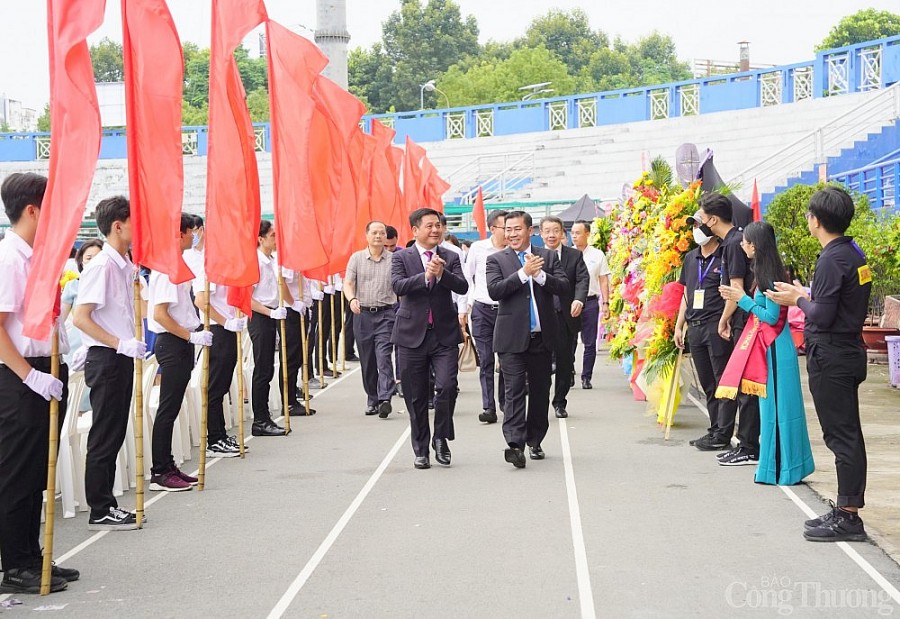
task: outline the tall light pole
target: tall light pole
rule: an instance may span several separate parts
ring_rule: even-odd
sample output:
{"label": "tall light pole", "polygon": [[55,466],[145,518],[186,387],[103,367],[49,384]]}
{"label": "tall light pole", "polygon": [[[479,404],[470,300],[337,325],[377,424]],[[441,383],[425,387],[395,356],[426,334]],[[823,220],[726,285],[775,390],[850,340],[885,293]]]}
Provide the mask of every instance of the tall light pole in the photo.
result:
{"label": "tall light pole", "polygon": [[433,78],[424,84],[420,85],[420,110],[424,109],[424,91],[426,90],[431,91],[435,90],[435,81]]}
{"label": "tall light pole", "polygon": [[347,30],[346,8],[347,0],[317,0],[317,28],[315,32],[315,42],[330,61],[322,73],[345,89],[348,89],[348,45],[350,36]]}

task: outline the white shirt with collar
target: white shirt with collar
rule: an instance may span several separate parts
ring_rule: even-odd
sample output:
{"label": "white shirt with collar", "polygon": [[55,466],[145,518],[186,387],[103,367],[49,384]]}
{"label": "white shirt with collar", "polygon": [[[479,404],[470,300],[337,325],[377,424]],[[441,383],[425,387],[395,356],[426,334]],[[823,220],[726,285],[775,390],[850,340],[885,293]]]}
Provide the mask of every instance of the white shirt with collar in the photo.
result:
{"label": "white shirt with collar", "polygon": [[[32,247],[12,230],[7,230],[5,237],[0,242],[0,311],[9,314],[5,322],[5,329],[17,351],[24,357],[50,357],[52,350],[51,338],[42,341],[29,338],[23,335],[23,326],[25,315],[25,293],[33,252]],[[69,349],[66,329],[60,326],[57,318],[60,353],[67,353]]]}
{"label": "white shirt with collar", "polygon": [[168,275],[157,272],[151,272],[149,283],[148,315],[147,326],[150,331],[158,334],[167,332],[165,328],[154,319],[155,306],[161,304],[169,304],[167,309],[169,316],[182,327],[191,332],[195,331],[200,325],[200,320],[191,298],[191,281],[175,285],[171,282]]}
{"label": "white shirt with collar", "polygon": [[[536,277],[527,276],[523,267],[517,272],[520,280],[523,284],[528,283],[530,290],[530,295],[531,303],[535,317],[536,326],[533,332],[541,332],[541,327],[540,318],[535,298],[533,285],[536,283],[542,287],[546,282],[546,274],[542,269]],[[532,247],[529,245],[524,251],[525,256],[532,255]],[[514,250],[518,259],[520,252]]]}
{"label": "white shirt with collar", "polygon": [[[76,305],[95,305],[92,315],[92,320],[106,332],[123,341],[134,338],[134,319],[133,289],[134,267],[130,260],[111,247],[108,243],[104,243],[103,249],[85,267],[80,279],[79,292]],[[84,345],[89,346],[107,346],[84,333],[83,337]]]}
{"label": "white shirt with collar", "polygon": [[185,262],[195,276],[202,270],[204,269],[204,251],[192,247],[183,251],[182,255]]}
{"label": "white shirt with collar", "polygon": [[464,267],[464,274],[470,286],[468,300],[473,302],[479,302],[494,306],[497,302],[491,298],[488,292],[486,278],[486,263],[489,256],[505,249],[505,247],[499,249],[494,246],[491,238],[487,238],[472,243]]}
{"label": "white shirt with collar", "polygon": [[584,261],[588,269],[590,282],[588,296],[599,296],[601,292],[600,288],[599,277],[609,275],[611,271],[608,265],[607,259],[603,251],[595,247],[588,245],[582,252]]}
{"label": "white shirt with collar", "polygon": [[[454,292],[453,292],[451,296],[459,314],[464,314],[468,313],[468,299],[467,295],[460,295]],[[446,240],[439,245],[441,247],[457,254],[459,258],[461,267],[463,267],[465,263],[465,255],[461,248]]]}
{"label": "white shirt with collar", "polygon": [[[236,312],[235,308],[228,304],[227,296],[228,286],[217,284],[210,282],[209,287],[209,304],[227,320],[236,317]],[[206,278],[205,269],[201,266],[200,271],[195,271],[196,277],[193,281],[193,290],[195,295],[206,292]],[[210,324],[219,324],[211,318]]]}
{"label": "white shirt with collar", "polygon": [[272,258],[266,256],[261,250],[257,250],[260,275],[260,280],[254,287],[252,298],[263,305],[269,308],[276,308],[279,304],[279,296],[277,274],[275,262]]}

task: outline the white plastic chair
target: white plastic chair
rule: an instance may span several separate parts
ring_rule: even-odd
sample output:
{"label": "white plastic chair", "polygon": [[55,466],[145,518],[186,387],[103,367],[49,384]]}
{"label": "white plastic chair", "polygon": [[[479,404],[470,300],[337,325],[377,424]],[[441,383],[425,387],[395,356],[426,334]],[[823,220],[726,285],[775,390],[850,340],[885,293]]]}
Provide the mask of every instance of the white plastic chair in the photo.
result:
{"label": "white plastic chair", "polygon": [[84,376],[83,372],[73,372],[69,378],[69,390],[67,412],[59,437],[59,452],[57,466],[57,486],[61,495],[63,518],[73,518],[76,514],[76,510],[83,511],[87,510],[84,486],[84,456],[81,449],[81,439],[78,432],[79,406],[85,387]]}

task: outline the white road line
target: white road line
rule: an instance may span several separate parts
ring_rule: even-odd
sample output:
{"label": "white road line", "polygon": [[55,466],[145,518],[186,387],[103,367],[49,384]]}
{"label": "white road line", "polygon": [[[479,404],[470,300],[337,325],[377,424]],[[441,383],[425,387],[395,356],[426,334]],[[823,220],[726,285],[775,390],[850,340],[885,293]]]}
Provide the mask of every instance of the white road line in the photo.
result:
{"label": "white road line", "polygon": [[[900,604],[900,591],[892,584],[873,566],[846,542],[837,542],[836,545],[868,575],[898,604]],[[815,518],[819,515],[797,495],[789,486],[778,486],[804,514],[811,518]],[[701,412],[707,413],[707,409],[700,401],[689,393],[689,398]]]}
{"label": "white road line", "polygon": [[[837,542],[837,546],[867,574],[898,604],[900,604],[900,591],[892,584],[865,559],[854,549],[846,542]],[[785,493],[805,514],[811,518],[815,518],[819,515],[803,501],[791,488],[784,486],[779,486]]]}
{"label": "white road line", "polygon": [[320,563],[356,512],[388,466],[409,437],[411,427],[407,427],[350,505],[323,541],[304,567],[272,610],[268,615],[268,619],[278,619],[283,615]]}
{"label": "white road line", "polygon": [[565,419],[559,419],[560,438],[564,463],[567,494],[577,579],[581,609],[581,615],[583,619],[595,619],[596,615],[594,605],[592,588],[591,584],[576,487],[570,446]]}
{"label": "white road line", "polygon": [[[101,539],[112,531],[100,531],[62,555],[55,559],[55,563],[60,564],[81,552]],[[360,370],[359,366],[345,373],[339,378],[328,384],[332,386],[336,385],[353,374]],[[166,492],[162,492],[145,502],[145,508],[150,506],[171,493]],[[213,459],[207,463],[207,470],[223,459]],[[1,594],[0,602],[6,599],[12,594]],[[198,475],[199,469],[189,473],[193,476]],[[252,440],[253,435],[245,437],[245,442]],[[319,398],[328,391],[324,391],[319,394]],[[277,422],[283,418],[283,416],[273,420]]]}

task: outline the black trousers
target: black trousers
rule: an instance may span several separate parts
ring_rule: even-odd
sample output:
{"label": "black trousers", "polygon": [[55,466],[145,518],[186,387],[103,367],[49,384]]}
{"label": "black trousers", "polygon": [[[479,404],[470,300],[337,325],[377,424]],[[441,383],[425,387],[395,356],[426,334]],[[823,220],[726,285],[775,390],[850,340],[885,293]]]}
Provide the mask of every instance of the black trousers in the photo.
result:
{"label": "black trousers", "polygon": [[718,333],[718,318],[703,323],[690,325],[687,331],[687,337],[691,355],[696,369],[701,388],[705,396],[708,415],[710,420],[709,433],[730,442],[733,431],[738,401],[727,399],[716,399],[715,394],[716,388],[730,357],[733,347],[731,341],[722,339]]}
{"label": "black trousers", "polygon": [[276,352],[276,335],[277,321],[267,316],[254,311],[248,327],[253,349],[254,363],[254,369],[251,381],[251,394],[254,423],[262,423],[271,420],[268,404],[270,384],[274,376],[274,356]]}
{"label": "black trousers", "polygon": [[549,425],[548,413],[552,372],[552,343],[544,342],[542,335],[538,333],[532,337],[528,350],[522,353],[499,353],[501,368],[505,382],[505,411],[503,423],[503,434],[509,446],[524,449],[525,445],[535,446],[540,445],[546,435]]}
{"label": "black trousers", "polygon": [[367,398],[367,406],[374,406],[383,401],[390,401],[395,389],[393,366],[392,362],[393,346],[390,341],[395,321],[395,313],[393,307],[376,312],[368,312],[363,309],[359,315],[354,314],[353,328],[359,335],[358,345],[363,385]]}
{"label": "black trousers", "polygon": [[[741,447],[754,454],[759,454],[760,423],[759,400],[757,396],[739,393],[737,399],[740,421],[738,425],[737,437]],[[732,342],[735,346],[743,333],[745,320],[738,320],[732,330]],[[726,418],[731,424],[732,432],[734,425],[734,416]],[[728,441],[732,434],[727,433]]]}
{"label": "black trousers", "polygon": [[[213,334],[213,342],[209,352],[208,412],[207,416],[208,444],[211,445],[226,437],[223,402],[231,387],[237,362],[237,337],[241,335],[226,330],[222,325],[210,325],[210,330]],[[239,411],[243,415],[243,402],[235,403]]]}
{"label": "black trousers", "polygon": [[194,365],[194,348],[189,342],[169,333],[162,333],[157,336],[155,354],[159,364],[160,376],[159,404],[153,425],[152,440],[152,463],[151,474],[159,475],[171,469],[175,465],[172,453],[172,440],[174,426],[182,406],[186,389],[189,383]]}
{"label": "black trousers", "polygon": [[562,312],[557,312],[556,316],[559,327],[558,332],[558,338],[555,344],[555,356],[556,362],[554,388],[552,403],[554,408],[567,408],[567,396],[571,388],[571,380],[574,372],[575,350],[577,343],[578,332],[570,330],[569,324]]}
{"label": "black trousers", "polygon": [[354,327],[354,315],[349,306],[349,302],[344,301],[344,316],[345,318],[343,327],[344,339],[344,351],[345,357],[349,357],[353,355],[356,347],[356,335]]}
{"label": "black trousers", "polygon": [[[49,403],[29,388],[6,365],[0,365],[0,468],[0,562],[3,570],[40,566],[42,559],[40,532],[43,503],[43,492],[46,488],[49,439]],[[65,387],[59,406],[59,426],[61,429],[66,412],[68,392],[68,374],[66,365],[61,364],[59,378]],[[32,367],[43,372],[50,372],[50,358],[28,358]]]}
{"label": "black trousers", "polygon": [[[299,398],[298,379],[303,360],[301,330],[301,314],[288,307],[285,327],[286,337],[288,381],[287,386],[288,402],[283,402],[285,409],[298,404]],[[285,387],[282,383],[282,400],[284,400]],[[283,383],[283,374],[280,382]],[[279,349],[278,354],[282,354]]]}
{"label": "black trousers", "polygon": [[318,353],[318,333],[319,327],[318,310],[320,301],[314,300],[311,308],[308,313],[307,330],[307,341],[308,343],[306,364],[310,368],[309,373],[310,379],[319,374]]}
{"label": "black trousers", "polygon": [[97,518],[106,515],[111,507],[118,507],[113,491],[117,457],[125,439],[131,406],[134,377],[134,360],[124,355],[117,354],[115,350],[102,346],[93,346],[88,351],[84,370],[86,385],[91,388],[92,424],[88,437],[85,470],[85,485],[86,499],[91,509],[91,517]]}
{"label": "black trousers", "polygon": [[[325,298],[321,301],[315,303],[321,303],[323,312],[322,324],[318,325],[321,330],[324,343],[325,359],[325,369],[326,373],[330,371],[340,359],[339,355],[335,355],[332,349],[331,331],[333,322],[335,329],[335,342],[339,341],[343,323],[340,319],[340,304],[342,301],[341,295],[333,295],[325,294]],[[319,340],[317,333],[315,341],[315,366],[318,374],[321,370],[319,362]],[[318,314],[318,306],[314,307],[315,314]],[[332,303],[334,311],[332,313]]]}
{"label": "black trousers", "polygon": [[[474,339],[479,361],[479,377],[481,388],[483,409],[496,412],[495,395],[495,355],[493,347],[493,337],[497,314],[496,307],[479,302],[474,302],[472,309],[472,335]],[[498,377],[497,394],[500,400],[500,410],[506,409],[503,400],[505,389],[505,385],[502,372]]]}
{"label": "black trousers", "polygon": [[455,436],[453,418],[457,396],[458,372],[458,346],[446,346],[440,343],[432,330],[428,330],[422,344],[416,348],[398,346],[402,388],[410,418],[411,430],[411,442],[416,456],[428,456],[430,452],[431,432],[429,421],[428,402],[431,396],[429,385],[429,375],[433,366],[434,372],[434,438],[454,440]]}
{"label": "black trousers", "polygon": [[867,377],[867,357],[863,343],[856,338],[808,334],[805,338],[809,386],[827,447],[834,453],[838,484],[837,506],[864,508],[867,470],[867,457],[859,413],[858,387]]}

